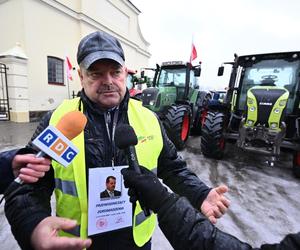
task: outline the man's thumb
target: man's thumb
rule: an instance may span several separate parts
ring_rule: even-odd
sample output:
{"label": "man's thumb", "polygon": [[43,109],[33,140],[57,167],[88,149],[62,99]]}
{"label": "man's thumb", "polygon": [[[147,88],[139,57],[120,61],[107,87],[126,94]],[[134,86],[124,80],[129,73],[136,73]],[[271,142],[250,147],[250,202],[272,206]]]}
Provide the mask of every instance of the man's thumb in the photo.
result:
{"label": "man's thumb", "polygon": [[216,192],[219,194],[222,194],[228,192],[229,189],[228,188],[226,185],[221,185],[216,188]]}
{"label": "man's thumb", "polygon": [[78,221],[65,218],[62,218],[56,217],[56,221],[55,222],[58,230],[59,229],[66,230],[74,228],[77,224],[77,222]]}

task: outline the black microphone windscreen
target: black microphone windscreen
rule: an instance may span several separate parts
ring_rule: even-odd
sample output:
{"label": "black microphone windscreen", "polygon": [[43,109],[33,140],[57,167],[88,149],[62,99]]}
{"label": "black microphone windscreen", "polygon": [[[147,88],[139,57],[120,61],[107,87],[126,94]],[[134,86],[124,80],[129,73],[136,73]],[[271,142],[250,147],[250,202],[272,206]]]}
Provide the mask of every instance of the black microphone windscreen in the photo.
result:
{"label": "black microphone windscreen", "polygon": [[133,129],[130,125],[126,124],[122,124],[122,125],[117,126],[115,133],[115,142],[117,147],[121,149],[125,149],[129,147],[129,146],[133,146],[137,144],[138,142],[137,137]]}

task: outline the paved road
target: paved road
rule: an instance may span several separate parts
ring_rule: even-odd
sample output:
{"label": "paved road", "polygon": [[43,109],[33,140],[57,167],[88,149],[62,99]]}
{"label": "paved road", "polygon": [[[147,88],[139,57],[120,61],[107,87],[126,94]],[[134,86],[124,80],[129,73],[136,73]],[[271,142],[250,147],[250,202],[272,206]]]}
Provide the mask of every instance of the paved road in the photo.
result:
{"label": "paved road", "polygon": [[[300,225],[299,221],[300,213],[300,180],[295,178],[291,174],[291,159],[289,155],[283,155],[280,161],[272,168],[267,166],[265,162],[267,158],[257,155],[249,154],[239,151],[234,147],[229,145],[224,159],[219,161],[204,158],[199,149],[200,139],[191,137],[189,141],[186,149],[179,153],[187,160],[189,168],[193,170],[204,182],[211,186],[216,186],[223,183],[228,185],[230,190],[227,196],[231,199],[231,206],[229,212],[218,221],[217,226],[227,232],[231,233],[237,237],[254,245],[257,246],[265,242],[277,242],[287,233],[300,231]],[[35,123],[23,124],[0,122],[0,151],[18,146],[24,145],[30,137],[36,125]],[[11,234],[3,212],[3,203],[0,207],[0,241],[2,244],[1,249],[10,250],[19,249]],[[153,237],[153,249],[158,250],[168,250],[172,248],[158,228]]]}
{"label": "paved road", "polygon": [[293,178],[291,168],[292,160],[290,154],[283,154],[279,162],[273,167],[269,167],[266,163],[267,158],[262,156],[238,151],[235,146],[228,145],[224,159],[219,161],[204,158],[200,151],[198,146],[200,142],[199,138],[191,138],[187,149],[181,152],[183,156],[187,161],[190,168],[207,184],[212,186],[216,186],[223,183],[229,186],[230,190],[227,196],[231,199],[231,206],[229,211],[217,224],[218,227],[255,246],[259,245],[266,242],[272,243],[277,242],[286,234],[300,231],[300,224],[299,220],[300,212],[300,179]]}

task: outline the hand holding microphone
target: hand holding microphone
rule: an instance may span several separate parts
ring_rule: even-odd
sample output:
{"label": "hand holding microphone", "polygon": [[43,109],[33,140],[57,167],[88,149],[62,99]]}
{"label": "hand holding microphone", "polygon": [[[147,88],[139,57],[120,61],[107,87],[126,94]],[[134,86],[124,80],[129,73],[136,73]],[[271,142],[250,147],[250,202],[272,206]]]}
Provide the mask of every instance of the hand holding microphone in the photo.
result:
{"label": "hand holding microphone", "polygon": [[[60,119],[55,128],[49,125],[33,142],[33,143],[42,150],[35,156],[36,160],[30,155],[18,155],[14,158],[12,166],[14,170],[18,170],[21,164],[25,165],[27,169],[21,169],[20,172],[21,176],[15,179],[15,182],[22,184],[23,180],[21,179],[22,175],[27,174],[24,180],[36,180],[44,175],[44,172],[49,170],[50,164],[50,159],[40,158],[47,155],[61,163],[66,166],[69,162],[65,163],[63,156],[67,157],[74,156],[75,152],[63,153],[66,149],[66,146],[71,143],[70,141],[77,136],[82,132],[86,124],[87,120],[83,113],[79,111],[71,111],[66,114]],[[30,174],[32,174],[32,178],[30,178]]]}
{"label": "hand holding microphone", "polygon": [[12,166],[15,176],[19,173],[19,177],[16,178],[5,191],[0,203],[1,204],[2,200],[9,195],[13,195],[24,181],[28,183],[36,182],[40,178],[44,176],[45,172],[49,170],[51,162],[49,158],[43,158],[43,156],[48,155],[49,157],[54,159],[66,167],[72,161],[78,152],[78,149],[70,142],[83,131],[87,121],[87,119],[84,114],[79,111],[71,111],[64,115],[59,121],[55,127],[50,125],[32,142],[42,150],[37,155],[29,154],[15,156],[12,162]]}
{"label": "hand holding microphone", "polygon": [[[138,143],[137,137],[133,129],[130,125],[126,124],[122,124],[116,128],[115,137],[115,142],[117,147],[124,150],[128,160],[129,168],[130,168],[134,171],[139,174],[141,174],[141,169],[140,169],[135,150],[134,146]],[[150,211],[144,206],[143,202],[139,199],[140,204],[142,209],[143,209],[145,216],[149,216],[150,215]]]}
{"label": "hand holding microphone", "polygon": [[51,160],[47,158],[42,157],[37,159],[36,155],[32,154],[26,154],[24,155],[16,155],[13,160],[12,162],[12,166],[13,172],[15,177],[19,177],[24,183],[32,183],[37,182],[40,177],[41,179],[50,168]]}

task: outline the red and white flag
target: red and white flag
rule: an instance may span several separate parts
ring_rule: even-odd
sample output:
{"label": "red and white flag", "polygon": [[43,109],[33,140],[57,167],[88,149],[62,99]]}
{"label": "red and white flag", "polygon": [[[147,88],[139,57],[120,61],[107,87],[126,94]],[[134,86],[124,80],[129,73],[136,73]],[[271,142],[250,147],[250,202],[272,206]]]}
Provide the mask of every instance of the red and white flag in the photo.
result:
{"label": "red and white flag", "polygon": [[66,64],[67,68],[66,66],[67,74],[67,78],[72,81],[73,80],[72,75],[72,71],[73,67],[70,61],[68,56],[66,56]]}
{"label": "red and white flag", "polygon": [[190,63],[193,63],[191,62],[197,58],[197,51],[195,46],[193,42],[192,41],[192,46],[190,58]]}

